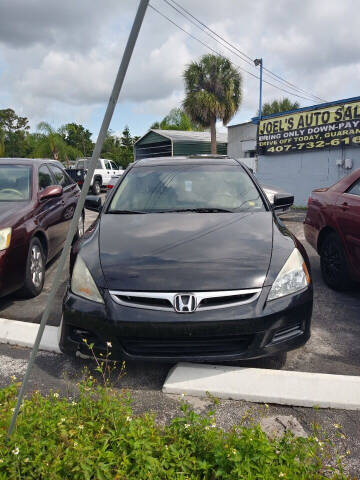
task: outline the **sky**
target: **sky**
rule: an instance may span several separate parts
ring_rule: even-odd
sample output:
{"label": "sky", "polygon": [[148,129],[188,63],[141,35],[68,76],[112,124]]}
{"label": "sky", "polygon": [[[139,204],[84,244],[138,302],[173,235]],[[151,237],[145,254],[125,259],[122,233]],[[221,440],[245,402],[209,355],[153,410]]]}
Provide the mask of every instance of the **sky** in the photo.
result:
{"label": "sky", "polygon": [[[175,0],[238,50],[230,52],[173,9],[163,0],[151,0],[152,5],[204,44],[198,42],[149,8],[146,14],[111,125],[113,132],[120,133],[127,124],[132,134],[143,135],[154,121],[162,119],[172,108],[181,106],[184,95],[183,71],[188,64],[209,52],[209,47],[227,56],[240,70],[242,77],[242,102],[239,110],[229,124],[248,121],[257,114],[259,95],[259,80],[248,74],[243,69],[257,76],[258,68],[239,57],[239,49],[252,59],[262,57],[265,67],[307,93],[300,92],[289,85],[280,84],[265,71],[263,79],[307,98],[298,98],[264,83],[263,101],[270,101],[287,96],[303,106],[321,103],[313,95],[329,101],[352,97],[360,95],[360,54],[359,43],[360,17],[357,0]],[[46,121],[56,127],[69,122],[83,123],[96,138],[138,4],[137,0],[0,0],[0,108],[13,108],[17,114],[28,117],[33,132],[40,121]],[[219,123],[219,129],[225,128]]]}

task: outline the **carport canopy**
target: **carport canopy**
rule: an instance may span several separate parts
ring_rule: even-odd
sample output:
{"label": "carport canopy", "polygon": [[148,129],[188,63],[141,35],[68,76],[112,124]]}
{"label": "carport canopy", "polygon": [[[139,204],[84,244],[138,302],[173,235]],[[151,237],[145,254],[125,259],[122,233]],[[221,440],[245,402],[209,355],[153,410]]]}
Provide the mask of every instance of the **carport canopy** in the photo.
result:
{"label": "carport canopy", "polygon": [[[201,154],[211,154],[211,141],[210,132],[186,131],[151,129],[134,144],[134,157],[136,161],[145,158],[171,156],[183,156]],[[227,133],[217,132],[217,154],[227,155]]]}

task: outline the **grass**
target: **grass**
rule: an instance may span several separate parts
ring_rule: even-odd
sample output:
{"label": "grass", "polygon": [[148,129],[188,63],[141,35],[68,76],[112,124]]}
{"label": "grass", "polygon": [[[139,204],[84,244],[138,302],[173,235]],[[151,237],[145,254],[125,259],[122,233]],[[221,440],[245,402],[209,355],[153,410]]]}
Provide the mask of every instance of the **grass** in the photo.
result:
{"label": "grass", "polygon": [[10,440],[5,437],[15,403],[19,384],[14,384],[0,391],[0,480],[26,479],[43,480],[85,479],[116,480],[165,480],[169,479],[214,480],[220,479],[263,480],[285,479],[292,480],[343,480],[347,478],[343,472],[340,459],[334,458],[333,447],[327,440],[320,441],[315,434],[307,438],[294,438],[290,433],[279,439],[269,439],[258,425],[252,424],[241,425],[226,433],[216,425],[214,411],[203,417],[194,413],[186,403],[182,403],[182,415],[174,419],[169,425],[159,426],[152,414],[134,415],[131,406],[131,399],[127,393],[113,390],[107,381],[101,385],[88,375],[86,380],[80,383],[78,396],[75,400],[61,397],[56,391],[45,395],[35,391],[26,398],[19,414],[16,430]]}

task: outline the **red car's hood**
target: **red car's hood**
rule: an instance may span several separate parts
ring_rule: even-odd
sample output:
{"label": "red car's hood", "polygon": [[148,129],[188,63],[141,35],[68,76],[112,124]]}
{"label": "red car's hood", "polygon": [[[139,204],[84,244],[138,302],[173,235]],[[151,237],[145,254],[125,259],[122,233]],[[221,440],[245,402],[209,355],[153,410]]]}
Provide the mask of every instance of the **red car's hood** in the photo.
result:
{"label": "red car's hood", "polygon": [[21,202],[8,202],[0,201],[0,228],[4,228],[14,226],[15,223],[26,214],[27,210],[28,210],[29,202],[19,201]]}

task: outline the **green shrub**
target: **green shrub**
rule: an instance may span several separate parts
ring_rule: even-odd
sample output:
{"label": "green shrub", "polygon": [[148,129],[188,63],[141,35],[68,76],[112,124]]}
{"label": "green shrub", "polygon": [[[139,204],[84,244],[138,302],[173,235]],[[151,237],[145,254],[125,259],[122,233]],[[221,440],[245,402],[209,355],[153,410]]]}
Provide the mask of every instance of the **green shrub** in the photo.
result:
{"label": "green shrub", "polygon": [[321,443],[316,437],[298,438],[288,435],[279,440],[269,440],[258,426],[240,426],[227,433],[216,426],[213,412],[204,417],[196,414],[184,403],[182,407],[183,416],[176,418],[167,426],[158,426],[152,414],[134,416],[129,396],[95,384],[91,376],[87,381],[81,384],[78,399],[74,400],[62,398],[55,392],[45,396],[36,391],[24,402],[19,415],[16,430],[10,440],[5,438],[16,399],[18,385],[13,385],[0,391],[0,480],[22,479],[47,480],[107,479],[118,480],[143,479],[163,480],[170,479],[201,479],[214,480],[218,479],[269,480],[279,479],[297,480],[346,479],[339,464],[335,469],[327,466],[329,452],[326,445]]}

